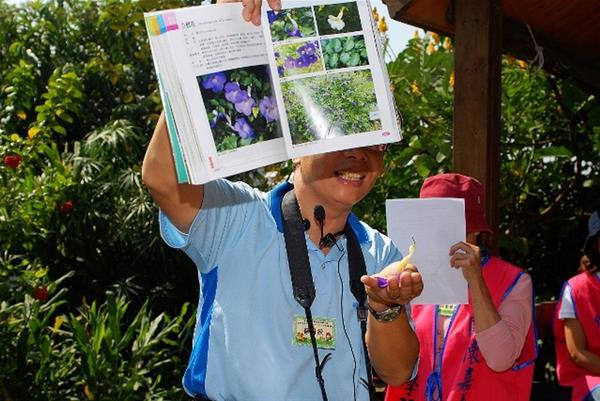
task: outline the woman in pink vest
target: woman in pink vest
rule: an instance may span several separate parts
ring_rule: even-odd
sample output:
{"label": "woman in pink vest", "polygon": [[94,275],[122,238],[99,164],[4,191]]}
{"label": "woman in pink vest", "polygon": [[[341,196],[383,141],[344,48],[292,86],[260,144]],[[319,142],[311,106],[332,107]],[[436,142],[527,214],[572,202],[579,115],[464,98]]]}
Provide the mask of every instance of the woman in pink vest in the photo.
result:
{"label": "woman in pink vest", "polygon": [[569,386],[573,388],[572,401],[600,401],[600,273],[598,269],[600,265],[600,212],[596,211],[591,216],[588,222],[588,228],[589,234],[584,245],[584,251],[589,263],[584,267],[584,271],[567,281],[563,289],[560,302],[557,308],[557,317],[554,322],[555,342],[557,361],[557,373],[560,384],[564,386]]}
{"label": "woman in pink vest", "polygon": [[449,267],[461,269],[469,287],[469,303],[465,305],[412,305],[412,314],[420,344],[420,359],[417,378],[399,387],[388,387],[385,401],[528,401],[530,397],[534,360],[537,354],[537,349],[533,325],[533,295],[531,278],[523,270],[487,253],[476,245],[478,236],[482,232],[492,233],[485,219],[483,203],[483,192],[481,184],[473,178],[458,174],[441,174],[426,179],[421,189],[420,198],[443,197],[463,198],[465,202],[467,241],[455,244],[450,249]]}

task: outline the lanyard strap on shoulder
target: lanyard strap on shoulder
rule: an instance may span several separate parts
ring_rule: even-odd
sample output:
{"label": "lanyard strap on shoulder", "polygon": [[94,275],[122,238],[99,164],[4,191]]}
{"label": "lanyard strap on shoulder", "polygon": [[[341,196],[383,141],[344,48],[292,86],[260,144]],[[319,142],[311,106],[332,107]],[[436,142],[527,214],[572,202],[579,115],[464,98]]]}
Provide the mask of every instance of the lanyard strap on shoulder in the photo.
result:
{"label": "lanyard strap on shoulder", "polygon": [[328,401],[325,386],[324,379],[322,375],[322,370],[325,364],[331,355],[331,353],[327,354],[321,363],[320,361],[314,325],[310,308],[315,297],[315,291],[308,256],[308,252],[304,235],[304,229],[299,208],[294,191],[292,190],[283,195],[282,206],[284,229],[284,234],[294,297],[299,304],[304,308],[310,336],[315,362],[315,374],[320,387],[323,401]]}
{"label": "lanyard strap on shoulder", "polygon": [[368,310],[364,285],[360,280],[361,276],[366,275],[366,266],[360,245],[354,231],[348,221],[345,228],[345,232],[347,240],[348,260],[350,285],[351,291],[357,301],[357,316],[361,326],[363,349],[365,359],[367,378],[366,383],[363,379],[363,383],[367,388],[372,401],[374,398],[374,388],[372,376],[372,368],[368,354],[365,335],[367,328],[367,320]]}
{"label": "lanyard strap on shoulder", "polygon": [[[327,400],[322,370],[327,360],[331,357],[331,353],[327,354],[321,363],[319,358],[315,331],[310,308],[315,297],[315,291],[304,233],[305,231],[294,190],[289,190],[282,199],[282,210],[285,242],[294,296],[295,300],[304,308],[310,335],[315,361],[315,374],[321,390],[323,401]],[[368,388],[370,399],[374,399],[374,388],[372,384],[372,373],[365,340],[367,314],[365,286],[360,282],[360,277],[366,274],[366,268],[363,255],[357,238],[349,223],[346,223],[345,232],[347,240],[350,288],[358,303],[357,310],[361,328],[363,348],[367,373],[367,383],[362,382]]]}
{"label": "lanyard strap on shoulder", "polygon": [[315,297],[315,290],[309,263],[308,252],[304,232],[304,226],[294,191],[290,190],[284,196],[282,202],[282,209],[284,228],[284,234],[290,270],[294,296],[297,302],[305,308],[310,308]]}

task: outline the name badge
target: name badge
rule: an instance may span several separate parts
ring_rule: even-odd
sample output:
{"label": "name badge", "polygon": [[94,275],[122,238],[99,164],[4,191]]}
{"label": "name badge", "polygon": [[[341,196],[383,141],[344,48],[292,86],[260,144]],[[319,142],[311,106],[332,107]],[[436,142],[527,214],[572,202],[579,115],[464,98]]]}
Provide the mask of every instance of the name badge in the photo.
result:
{"label": "name badge", "polygon": [[439,315],[447,317],[453,316],[452,315],[457,305],[453,304],[445,304],[443,305],[439,305],[438,307],[438,311]]}
{"label": "name badge", "polygon": [[[317,347],[323,349],[335,349],[336,344],[335,319],[318,317],[313,317],[313,322]],[[301,315],[294,315],[294,332],[293,344],[296,345],[311,346],[311,339],[307,321],[305,316]]]}

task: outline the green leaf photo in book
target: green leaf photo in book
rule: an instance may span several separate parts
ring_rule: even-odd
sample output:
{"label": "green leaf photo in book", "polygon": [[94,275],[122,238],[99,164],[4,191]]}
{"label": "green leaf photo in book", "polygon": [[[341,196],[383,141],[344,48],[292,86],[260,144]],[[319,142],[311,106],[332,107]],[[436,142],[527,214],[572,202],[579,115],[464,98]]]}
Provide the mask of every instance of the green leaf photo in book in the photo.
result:
{"label": "green leaf photo in book", "polygon": [[222,152],[280,137],[282,136],[277,105],[273,95],[268,66],[261,65],[218,72],[196,77],[200,89],[217,151]]}
{"label": "green leaf photo in book", "polygon": [[360,35],[344,37],[338,37],[331,39],[325,39],[321,41],[326,69],[330,70],[338,68],[355,67],[365,65],[369,63],[364,37]]}
{"label": "green leaf photo in book", "polygon": [[283,96],[287,111],[288,123],[293,144],[299,144],[336,137],[379,130],[382,126],[378,111],[375,90],[370,70],[369,69],[336,73],[288,81],[281,83]]}

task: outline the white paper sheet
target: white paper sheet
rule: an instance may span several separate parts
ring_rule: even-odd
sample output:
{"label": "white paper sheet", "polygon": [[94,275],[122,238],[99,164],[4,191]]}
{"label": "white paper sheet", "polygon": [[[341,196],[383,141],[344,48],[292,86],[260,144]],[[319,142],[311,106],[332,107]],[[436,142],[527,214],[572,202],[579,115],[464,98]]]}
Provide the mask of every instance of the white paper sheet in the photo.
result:
{"label": "white paper sheet", "polygon": [[416,304],[464,304],[468,302],[468,293],[467,284],[460,270],[451,268],[450,263],[449,248],[454,244],[465,239],[466,228],[465,221],[464,200],[455,198],[429,198],[425,199],[394,199],[386,201],[387,228],[389,236],[405,255],[414,237],[416,244],[416,251],[412,258],[411,263],[417,267],[422,275],[424,283],[424,289],[421,295],[411,303]]}

